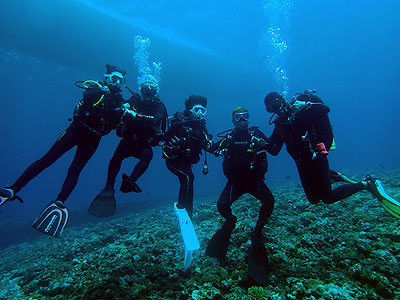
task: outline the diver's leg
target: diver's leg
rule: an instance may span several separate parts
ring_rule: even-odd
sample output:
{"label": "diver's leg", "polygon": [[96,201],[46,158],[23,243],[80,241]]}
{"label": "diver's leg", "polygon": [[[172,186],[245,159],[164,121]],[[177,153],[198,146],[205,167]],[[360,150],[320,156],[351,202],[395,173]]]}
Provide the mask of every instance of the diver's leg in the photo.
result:
{"label": "diver's leg", "polygon": [[[317,204],[325,195],[329,195],[331,191],[331,185],[330,180],[329,167],[327,164],[327,157],[320,157],[313,160],[309,159],[305,159],[297,161],[296,160],[296,164],[301,182],[302,186],[307,197],[310,203]],[[328,167],[328,172],[323,171],[324,166],[323,161]]]}
{"label": "diver's leg", "polygon": [[147,169],[153,157],[153,151],[151,147],[152,146],[146,146],[144,147],[140,146],[136,146],[133,150],[133,155],[134,157],[139,159],[139,160],[135,166],[130,176],[129,177],[135,182],[137,181],[140,176],[142,176]]}
{"label": "diver's leg", "polygon": [[331,187],[331,175],[332,173],[329,167],[329,163],[327,157],[323,157],[319,159],[317,158],[314,164],[314,182],[317,187],[318,185],[319,198],[326,204],[332,204],[350,196],[351,195],[364,189],[364,185],[360,182],[356,183],[350,183],[341,185],[333,189]]}
{"label": "diver's leg", "polygon": [[127,138],[123,138],[119,143],[116,149],[113,154],[108,166],[108,171],[106,183],[106,188],[110,189],[114,189],[115,181],[118,174],[121,168],[122,162],[124,159],[131,156],[130,145],[132,144],[130,140]]}
{"label": "diver's leg", "polygon": [[231,222],[236,223],[237,218],[232,213],[231,204],[232,206],[233,202],[237,200],[244,192],[241,192],[241,190],[238,185],[232,179],[228,179],[228,181],[218,200],[217,204],[217,208],[221,216],[225,218],[227,221]]}
{"label": "diver's leg", "polygon": [[76,152],[72,162],[68,170],[67,176],[64,181],[62,188],[57,198],[57,201],[65,202],[75,187],[77,183],[80,174],[84,167],[93,155],[95,152],[100,142],[101,137],[92,133],[88,133],[80,136],[80,142],[78,143]]}
{"label": "diver's leg", "polygon": [[72,123],[59,137],[53,145],[45,155],[30,165],[18,179],[10,187],[14,192],[16,194],[29,182],[44,170],[50,166],[69,150],[76,145],[76,137],[79,129],[76,123]]}
{"label": "diver's leg", "polygon": [[354,183],[344,184],[333,189],[329,197],[325,198],[322,199],[325,204],[331,204],[341,200],[350,196],[366,188],[362,182],[357,182],[359,183]]}
{"label": "diver's leg", "polygon": [[262,204],[259,213],[259,215],[256,226],[252,229],[251,236],[251,244],[249,248],[247,259],[249,276],[257,282],[261,284],[266,284],[268,281],[269,268],[267,251],[265,247],[262,232],[262,230],[271,214],[272,214],[274,203],[274,197],[262,179],[253,178],[250,182],[250,189],[249,193],[260,200]]}
{"label": "diver's leg", "polygon": [[193,175],[191,164],[187,164],[186,168],[188,176],[189,176],[189,188],[186,200],[185,201],[185,206],[187,210],[190,217],[191,219],[193,212],[193,206],[194,188],[194,173]]}
{"label": "diver's leg", "polygon": [[261,234],[263,228],[267,222],[273,211],[274,205],[275,200],[273,195],[265,183],[262,178],[254,178],[254,180],[251,180],[252,183],[250,187],[249,193],[256,198],[259,199],[262,205],[260,207],[258,219],[256,225],[253,230],[253,234]]}
{"label": "diver's leg", "polygon": [[194,176],[191,170],[190,165],[188,166],[184,163],[180,161],[176,160],[167,159],[166,162],[167,167],[171,172],[177,176],[180,183],[180,187],[179,191],[177,207],[186,209],[191,218],[193,207],[193,184]]}
{"label": "diver's leg", "polygon": [[228,179],[227,183],[217,202],[217,207],[220,214],[226,219],[223,225],[220,229],[216,231],[209,241],[206,250],[206,255],[213,257],[225,257],[228,249],[231,235],[236,225],[237,218],[232,214],[231,205],[240,195],[234,185],[232,181]]}

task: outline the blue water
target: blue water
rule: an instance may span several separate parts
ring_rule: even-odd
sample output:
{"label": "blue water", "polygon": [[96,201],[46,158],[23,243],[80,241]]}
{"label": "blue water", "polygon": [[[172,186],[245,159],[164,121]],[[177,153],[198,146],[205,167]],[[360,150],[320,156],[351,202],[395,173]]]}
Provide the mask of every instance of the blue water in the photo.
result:
{"label": "blue water", "polygon": [[[0,185],[11,184],[29,164],[44,154],[68,124],[75,104],[83,92],[74,86],[75,80],[102,79],[105,63],[116,64],[127,69],[127,82],[132,89],[136,89],[138,71],[134,61],[134,36],[138,34],[151,38],[150,60],[162,63],[160,93],[170,115],[183,108],[183,101],[192,93],[204,95],[209,101],[207,120],[210,133],[215,134],[231,127],[231,110],[242,104],[249,109],[252,123],[269,135],[273,128],[267,125],[268,118],[263,105],[264,95],[273,90],[287,93],[287,101],[294,93],[311,88],[317,89],[319,96],[330,106],[337,150],[329,155],[332,169],[360,174],[399,167],[399,111],[398,90],[400,75],[399,2],[395,0],[373,1],[227,1],[206,1],[196,4],[186,1],[109,1],[24,1],[19,7],[12,1],[6,0],[2,6],[0,30],[0,84],[1,90],[0,113],[1,166]],[[29,224],[46,204],[57,196],[73,154],[73,150],[38,176],[20,192],[25,204],[14,202],[0,208],[0,228],[28,228],[25,234],[19,231],[24,239],[38,234],[29,229]],[[118,138],[113,133],[103,139],[97,152],[82,173],[78,185],[66,203],[70,210],[84,213],[93,198],[104,185],[108,162],[118,142]],[[178,179],[167,170],[157,147],[151,166],[138,183],[145,192],[137,195],[116,194],[118,202],[134,208],[138,204],[156,205],[161,199],[177,197]],[[210,173],[206,177],[201,174],[201,162],[195,168],[195,195],[217,195],[226,183],[221,168],[221,160],[208,155]],[[270,169],[266,179],[272,187],[298,180],[294,164],[283,149],[279,157],[270,157]],[[129,173],[136,159],[125,160],[122,171]],[[271,27],[276,36],[272,40]],[[0,244],[8,242],[2,238]]]}

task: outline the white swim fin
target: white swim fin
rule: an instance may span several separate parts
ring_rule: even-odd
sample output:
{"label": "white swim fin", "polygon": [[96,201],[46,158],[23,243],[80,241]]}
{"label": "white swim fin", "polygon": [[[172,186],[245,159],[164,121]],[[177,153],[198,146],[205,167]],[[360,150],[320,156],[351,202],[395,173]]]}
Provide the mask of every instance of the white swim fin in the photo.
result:
{"label": "white swim fin", "polygon": [[178,218],[182,236],[185,247],[185,253],[184,270],[188,269],[190,266],[193,252],[199,249],[200,247],[192,222],[187,213],[186,209],[181,209],[177,208],[177,203],[174,203],[174,209],[176,214]]}

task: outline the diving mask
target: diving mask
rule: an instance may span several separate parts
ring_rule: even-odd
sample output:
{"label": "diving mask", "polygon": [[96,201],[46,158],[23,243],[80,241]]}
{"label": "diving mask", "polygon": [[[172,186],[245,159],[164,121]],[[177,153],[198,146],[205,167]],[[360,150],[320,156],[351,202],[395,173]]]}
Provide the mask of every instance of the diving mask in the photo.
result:
{"label": "diving mask", "polygon": [[146,97],[153,97],[157,95],[158,91],[158,87],[155,85],[145,84],[141,86],[141,94]]}
{"label": "diving mask", "polygon": [[119,72],[115,71],[113,73],[107,74],[104,75],[105,81],[105,82],[107,85],[120,86],[126,83],[123,75]]}
{"label": "diving mask", "polygon": [[199,105],[194,105],[190,110],[190,112],[194,115],[199,116],[197,117],[202,117],[206,115],[207,111],[207,109],[201,105],[197,104]]}
{"label": "diving mask", "polygon": [[246,121],[249,119],[249,113],[247,112],[237,112],[239,113],[234,113],[233,117],[236,122],[239,122],[242,118],[245,122]]}
{"label": "diving mask", "polygon": [[266,104],[266,108],[267,112],[272,113],[276,113],[280,111],[282,107],[282,99],[281,97],[277,97],[273,99],[268,103]]}

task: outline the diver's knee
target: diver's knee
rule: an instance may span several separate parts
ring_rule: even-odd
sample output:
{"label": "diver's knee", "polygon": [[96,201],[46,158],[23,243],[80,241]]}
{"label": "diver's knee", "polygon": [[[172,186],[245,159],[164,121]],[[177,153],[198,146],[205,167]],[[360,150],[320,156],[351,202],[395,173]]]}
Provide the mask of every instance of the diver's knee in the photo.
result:
{"label": "diver's knee", "polygon": [[193,183],[194,182],[194,178],[195,178],[193,173],[189,173],[188,175],[189,183]]}
{"label": "diver's knee", "polygon": [[150,162],[153,158],[153,152],[150,148],[150,150],[146,150],[143,152],[142,159],[143,160],[150,163]]}
{"label": "diver's knee", "polygon": [[310,203],[314,205],[318,204],[321,200],[323,201],[320,197],[310,196],[307,197]]}
{"label": "diver's knee", "polygon": [[217,205],[218,213],[219,211],[220,215],[226,218],[228,217],[226,216],[232,215],[230,207],[230,205],[224,204],[226,203],[218,202]]}

